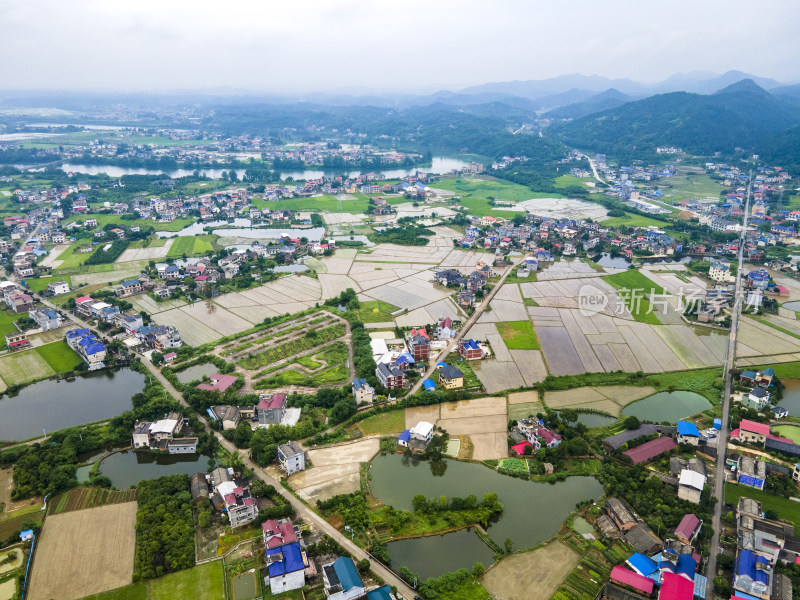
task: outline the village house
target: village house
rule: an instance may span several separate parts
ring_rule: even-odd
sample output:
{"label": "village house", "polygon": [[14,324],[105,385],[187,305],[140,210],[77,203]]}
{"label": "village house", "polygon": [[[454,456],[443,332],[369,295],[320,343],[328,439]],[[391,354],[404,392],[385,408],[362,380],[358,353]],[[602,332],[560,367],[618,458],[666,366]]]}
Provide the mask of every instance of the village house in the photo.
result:
{"label": "village house", "polygon": [[357,405],[366,404],[370,404],[374,402],[376,397],[376,392],[374,388],[370,386],[366,379],[360,378],[355,378],[352,384],[352,390],[354,399]]}
{"label": "village house", "polygon": [[59,295],[69,293],[70,289],[69,285],[63,280],[49,283],[47,289],[49,294],[54,295]]}
{"label": "village house", "polygon": [[286,394],[282,393],[274,394],[261,394],[259,397],[259,402],[256,408],[256,414],[259,425],[266,425],[279,424],[283,418],[286,408]]}
{"label": "village house", "polygon": [[45,307],[33,311],[29,311],[28,315],[37,325],[43,331],[49,331],[61,327],[63,323],[63,317],[56,311]]}
{"label": "village house", "polygon": [[438,378],[440,383],[447,389],[455,389],[463,387],[463,372],[455,367],[451,365],[444,364],[444,365],[438,367]]}
{"label": "village house", "polygon": [[89,370],[96,370],[104,367],[104,362],[106,355],[106,348],[94,334],[88,329],[73,329],[65,332],[65,342],[89,365]]}
{"label": "village house", "polygon": [[340,557],[335,561],[322,567],[323,579],[325,594],[328,600],[354,600],[361,597],[365,594],[365,588],[352,559],[345,557]]}
{"label": "village house", "polygon": [[467,360],[474,360],[483,358],[483,351],[478,342],[472,339],[462,340],[459,342],[458,347],[459,353]]}
{"label": "village house", "polygon": [[294,473],[305,469],[305,451],[300,447],[298,443],[294,441],[287,442],[289,443],[279,445],[278,450],[278,460],[281,467],[286,473],[290,475]]}
{"label": "village house", "polygon": [[415,361],[422,361],[427,360],[429,356],[430,348],[428,336],[424,329],[420,329],[418,334],[413,328],[408,343],[409,347],[409,351]]}
{"label": "village house", "polygon": [[258,517],[258,507],[255,499],[251,496],[249,488],[238,485],[233,481],[228,480],[216,483],[215,490],[215,504],[223,506],[227,514],[232,529],[253,521]]}
{"label": "village house", "polygon": [[687,421],[678,421],[677,426],[677,437],[678,443],[695,445],[696,446],[699,444],[700,436],[699,430],[695,424]]}
{"label": "village house", "polygon": [[454,332],[451,318],[446,316],[446,318],[440,319],[435,330],[434,335],[435,340],[450,340]]}
{"label": "village house", "polygon": [[115,290],[116,297],[125,297],[142,293],[143,289],[142,284],[138,279],[124,280]]}
{"label": "village house", "polygon": [[26,333],[22,332],[15,332],[5,336],[6,345],[11,352],[18,351],[30,348],[31,344],[27,337]]}
{"label": "village house", "polygon": [[33,298],[30,295],[22,293],[14,293],[7,296],[6,301],[7,306],[14,312],[20,314],[18,313],[28,312],[32,310],[34,306]]}
{"label": "village house", "polygon": [[239,407],[228,405],[219,405],[215,406],[211,406],[208,410],[213,419],[221,423],[223,431],[228,430],[235,429],[241,421],[242,419]]}
{"label": "village house", "polygon": [[696,504],[700,503],[701,496],[706,480],[705,476],[692,470],[685,469],[680,472],[678,491],[678,497]]}
{"label": "village house", "polygon": [[[271,594],[276,596],[291,590],[300,589],[305,585],[305,571],[309,566],[309,559],[301,547],[295,535],[294,541],[282,543],[275,545],[266,545],[265,556],[267,568],[267,576],[264,583],[269,585]],[[271,521],[267,521],[262,526],[270,526]],[[272,536],[273,541],[277,536]]]}
{"label": "village house", "polygon": [[376,376],[380,382],[387,390],[402,387],[404,380],[404,372],[394,364],[381,363],[377,365],[376,372]]}

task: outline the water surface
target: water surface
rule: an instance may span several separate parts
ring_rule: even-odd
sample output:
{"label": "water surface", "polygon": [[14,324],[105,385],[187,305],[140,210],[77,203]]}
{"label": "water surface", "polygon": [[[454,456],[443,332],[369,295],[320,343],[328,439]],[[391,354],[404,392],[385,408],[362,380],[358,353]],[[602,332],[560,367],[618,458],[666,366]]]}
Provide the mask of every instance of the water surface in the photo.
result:
{"label": "water surface", "polygon": [[100,464],[100,473],[108,477],[111,481],[112,485],[119,489],[127,489],[138,484],[142,480],[153,479],[172,474],[184,474],[191,475],[198,472],[206,472],[208,457],[199,454],[181,455],[155,454],[147,452],[135,452],[129,450],[116,453],[102,460]]}
{"label": "water surface", "polygon": [[622,413],[624,417],[635,416],[640,419],[657,423],[664,422],[676,423],[678,420],[686,418],[704,411],[713,405],[706,398],[694,392],[684,391],[674,391],[672,392],[660,392],[648,397],[630,404],[623,408]]}
{"label": "water surface", "polygon": [[72,381],[51,379],[35,383],[24,388],[14,397],[5,396],[0,399],[0,440],[22,440],[43,434],[43,430],[50,432],[74,426],[111,418],[131,409],[131,396],[143,390],[145,381],[144,374],[125,368],[115,371],[105,371],[79,376]]}

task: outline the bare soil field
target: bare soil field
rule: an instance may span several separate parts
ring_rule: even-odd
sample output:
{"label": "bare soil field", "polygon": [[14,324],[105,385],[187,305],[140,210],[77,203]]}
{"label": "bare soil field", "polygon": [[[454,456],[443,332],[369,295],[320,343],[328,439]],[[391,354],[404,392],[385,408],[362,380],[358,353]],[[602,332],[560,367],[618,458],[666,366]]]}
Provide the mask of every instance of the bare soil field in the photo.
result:
{"label": "bare soil field", "polygon": [[126,249],[115,262],[118,263],[128,262],[136,260],[156,260],[166,258],[169,251],[175,240],[175,237],[167,240],[163,246],[158,247],[131,249]]}
{"label": "bare soil field", "polygon": [[512,389],[524,386],[525,382],[515,362],[502,362],[492,359],[477,361],[472,361],[470,365],[478,378],[488,393],[495,393],[508,389]]}
{"label": "bare soil field", "polygon": [[561,583],[580,560],[580,556],[559,541],[554,541],[534,551],[520,554],[513,554],[506,557],[486,572],[481,579],[481,582],[494,600],[548,600],[556,591]]}
{"label": "bare soil field", "polygon": [[355,492],[360,486],[360,464],[371,460],[379,450],[380,442],[378,438],[370,438],[326,448],[309,450],[308,455],[313,467],[292,475],[289,479],[290,486],[307,501],[325,500],[339,494]]}
{"label": "bare soil field", "polygon": [[508,420],[518,420],[526,418],[531,415],[535,416],[537,413],[544,412],[544,408],[542,404],[538,402],[532,402],[528,403],[520,403],[508,406]]}
{"label": "bare soil field", "polygon": [[426,421],[434,424],[438,421],[440,413],[440,405],[432,405],[428,406],[409,407],[405,409],[405,427],[409,429],[415,426],[419,421]]}
{"label": "bare soil field", "polygon": [[532,403],[539,403],[539,395],[537,391],[526,391],[520,392],[512,393],[508,395],[508,404],[511,405],[515,404]]}
{"label": "bare soil field", "polygon": [[44,524],[34,562],[28,597],[31,600],[74,600],[130,584],[132,580],[135,539],[136,501],[64,513],[49,517]]}

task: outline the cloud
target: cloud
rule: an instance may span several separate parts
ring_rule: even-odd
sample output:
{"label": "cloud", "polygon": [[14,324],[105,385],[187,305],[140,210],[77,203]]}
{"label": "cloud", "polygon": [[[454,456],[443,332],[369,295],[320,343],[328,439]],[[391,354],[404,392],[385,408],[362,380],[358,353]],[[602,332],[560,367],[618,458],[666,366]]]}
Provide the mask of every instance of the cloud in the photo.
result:
{"label": "cloud", "polygon": [[800,80],[796,32],[800,27],[800,14],[791,0],[704,2],[681,0],[664,3],[636,0],[549,2],[522,0],[409,0],[405,2],[341,0],[252,1],[166,0],[71,0],[67,2],[28,0],[0,5],[4,36],[0,49],[0,71],[4,88],[111,88],[123,90],[200,89],[223,86],[259,90],[313,91],[352,86],[410,91],[449,88],[490,81],[543,78],[573,72],[656,81],[677,72],[700,70],[720,72],[735,68],[784,81]]}

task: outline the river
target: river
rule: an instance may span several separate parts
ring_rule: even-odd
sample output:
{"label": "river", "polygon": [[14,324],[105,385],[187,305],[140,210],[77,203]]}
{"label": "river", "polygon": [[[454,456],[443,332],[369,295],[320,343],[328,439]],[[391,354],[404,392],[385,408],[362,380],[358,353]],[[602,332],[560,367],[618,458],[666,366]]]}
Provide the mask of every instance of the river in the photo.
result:
{"label": "river", "polygon": [[121,369],[115,372],[106,371],[76,377],[73,381],[46,380],[24,387],[16,397],[4,396],[0,401],[0,440],[23,440],[43,434],[43,429],[50,432],[74,426],[111,418],[131,409],[131,397],[144,389],[145,375],[128,369]]}
{"label": "river", "polygon": [[[376,456],[369,467],[373,494],[385,503],[399,509],[411,510],[413,495],[422,494],[429,498],[444,495],[448,497],[476,495],[480,500],[485,493],[496,493],[504,508],[502,517],[488,527],[488,533],[501,547],[506,538],[511,538],[515,549],[531,548],[556,534],[561,524],[580,501],[600,498],[604,490],[598,481],[591,477],[571,477],[557,484],[537,483],[502,475],[482,465],[446,459],[434,470],[430,461],[417,461],[395,454]],[[413,554],[420,557],[419,565],[426,566],[417,573],[423,577],[436,576],[453,569],[451,564],[444,571],[439,568],[439,554],[431,548],[447,547],[460,555],[456,568],[469,567],[475,562],[485,560],[481,546],[457,543],[459,539],[448,533],[433,544],[428,538],[388,543],[389,552],[397,567],[403,566],[400,562]],[[473,550],[469,548],[480,548],[481,552]]]}
{"label": "river", "polygon": [[[163,173],[171,178],[177,178],[190,176],[194,175],[194,169],[159,170],[155,169],[123,167],[106,165],[89,165],[65,163],[60,166],[63,171],[70,173],[79,173],[93,176],[104,173],[112,177],[120,177],[124,175],[157,175]],[[383,169],[379,172],[387,179],[401,179],[418,172],[438,174],[446,174],[453,170],[461,169],[470,163],[457,158],[443,157],[433,157],[430,167],[422,166],[409,169]],[[317,179],[325,176],[345,176],[351,178],[359,177],[364,173],[360,170],[346,171],[327,171],[313,169],[297,170],[280,171],[281,181],[290,178],[297,180]],[[223,171],[228,173],[228,169],[216,168],[199,168],[201,174],[214,179],[221,179]],[[246,169],[235,169],[240,181],[244,176]]]}

